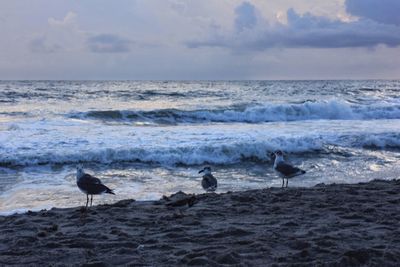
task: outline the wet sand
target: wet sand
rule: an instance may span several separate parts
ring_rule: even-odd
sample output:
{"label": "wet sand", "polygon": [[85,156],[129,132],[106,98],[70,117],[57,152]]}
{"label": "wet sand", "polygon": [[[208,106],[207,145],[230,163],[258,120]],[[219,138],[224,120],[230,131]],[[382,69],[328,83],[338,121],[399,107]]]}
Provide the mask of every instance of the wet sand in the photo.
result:
{"label": "wet sand", "polygon": [[137,202],[133,200],[124,200],[111,205],[94,206],[86,214],[80,208],[56,209],[0,217],[0,265],[63,266],[79,265],[88,266],[184,266],[188,265],[211,266],[341,266],[397,266],[400,262],[400,180],[387,181],[375,180],[368,183],[348,185],[344,184],[320,185],[310,188],[275,188],[218,194],[187,195],[181,194],[156,201]]}

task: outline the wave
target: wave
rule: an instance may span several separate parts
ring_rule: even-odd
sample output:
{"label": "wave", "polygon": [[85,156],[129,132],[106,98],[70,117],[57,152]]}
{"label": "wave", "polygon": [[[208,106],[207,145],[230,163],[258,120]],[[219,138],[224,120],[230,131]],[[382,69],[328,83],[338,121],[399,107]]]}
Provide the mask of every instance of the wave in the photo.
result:
{"label": "wave", "polygon": [[[230,164],[247,161],[260,162],[271,161],[270,154],[279,148],[287,153],[304,154],[342,154],[344,150],[347,155],[349,149],[357,148],[364,149],[400,149],[400,133],[384,133],[382,134],[347,135],[338,136],[277,137],[261,141],[244,141],[200,144],[187,143],[177,146],[167,146],[163,145],[147,147],[108,147],[100,146],[89,149],[85,147],[68,149],[62,148],[58,149],[17,151],[19,153],[0,153],[0,166],[6,167],[15,166],[26,166],[50,164],[73,164],[85,162],[106,164],[122,162],[137,162],[173,166],[177,165]],[[0,152],[4,148],[0,147]]]}
{"label": "wave", "polygon": [[17,117],[23,117],[25,118],[34,116],[31,113],[27,112],[11,111],[13,112],[0,112],[0,116]]}
{"label": "wave", "polygon": [[321,101],[317,102],[309,101],[303,103],[293,104],[269,104],[253,106],[237,107],[231,107],[215,109],[186,110],[172,109],[163,109],[147,111],[139,110],[99,110],[84,112],[76,112],[68,115],[69,117],[82,119],[119,120],[160,124],[198,123],[215,122],[233,122],[256,123],[286,121],[315,120],[354,120],[387,119],[400,119],[400,105],[396,104],[383,103],[368,105],[354,105],[341,101],[332,100],[330,101]]}

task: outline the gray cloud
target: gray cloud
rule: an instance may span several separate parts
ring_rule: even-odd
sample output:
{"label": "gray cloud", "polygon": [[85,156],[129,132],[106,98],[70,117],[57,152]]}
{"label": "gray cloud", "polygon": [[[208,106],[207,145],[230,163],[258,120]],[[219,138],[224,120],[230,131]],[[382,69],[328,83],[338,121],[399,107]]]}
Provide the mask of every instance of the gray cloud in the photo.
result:
{"label": "gray cloud", "polygon": [[132,43],[132,41],[114,34],[100,34],[93,36],[89,37],[87,41],[88,47],[91,52],[98,53],[123,53],[130,52],[130,46]]}
{"label": "gray cloud", "polygon": [[236,16],[235,21],[235,27],[236,31],[240,32],[246,29],[250,29],[254,27],[257,23],[256,10],[254,6],[248,2],[244,2],[236,8],[235,11]]}
{"label": "gray cloud", "polygon": [[345,22],[338,20],[332,20],[325,17],[317,16],[307,13],[301,15],[292,9],[287,10],[287,24],[278,24],[272,25],[257,23],[253,20],[255,11],[255,7],[250,8],[246,2],[240,6],[246,5],[246,12],[236,12],[235,29],[243,29],[244,25],[250,25],[253,30],[244,32],[238,31],[228,34],[214,34],[209,39],[192,41],[187,43],[187,46],[192,48],[205,47],[227,47],[239,51],[250,51],[254,50],[258,51],[274,47],[301,48],[335,48],[358,47],[373,47],[377,45],[382,44],[392,47],[400,45],[400,27],[393,25],[381,24],[369,19],[362,19],[351,22]]}
{"label": "gray cloud", "polygon": [[382,25],[369,20],[362,19],[354,22],[344,22],[337,20],[332,20],[322,17],[314,16],[309,13],[307,13],[302,16],[296,13],[292,8],[287,11],[288,25],[279,30],[285,35],[281,37],[274,36],[276,39],[280,40],[283,46],[292,47],[305,47],[328,48],[359,47],[372,47],[380,44],[384,44],[390,46],[396,46],[400,44],[400,28],[390,25]]}
{"label": "gray cloud", "polygon": [[[357,10],[350,6],[352,0],[297,0],[271,1],[249,0],[222,1],[218,0],[187,1],[179,0],[154,0],[150,1],[120,0],[116,6],[115,1],[103,0],[72,1],[67,0],[22,0],[18,1],[0,1],[0,34],[2,38],[0,45],[0,78],[5,79],[295,79],[398,78],[400,71],[399,58],[400,48],[377,44],[383,43],[394,46],[398,44],[399,24],[380,22],[385,18],[375,19],[360,7],[366,0],[358,1]],[[334,19],[338,14],[343,18],[348,18],[344,12],[348,4],[348,13],[357,16],[357,20],[347,23]],[[198,49],[181,47],[186,44]],[[22,6],[29,6],[29,13],[25,10]],[[352,47],[336,49],[327,47]],[[392,5],[390,9],[399,10]],[[376,0],[382,3],[386,0]]]}
{"label": "gray cloud", "polygon": [[347,12],[353,15],[366,18],[382,23],[389,24],[400,25],[400,0],[346,0],[345,4]]}
{"label": "gray cloud", "polygon": [[37,53],[52,53],[60,51],[62,48],[60,45],[56,44],[51,44],[47,43],[47,41],[46,37],[42,36],[34,39],[29,43],[29,47],[32,52]]}

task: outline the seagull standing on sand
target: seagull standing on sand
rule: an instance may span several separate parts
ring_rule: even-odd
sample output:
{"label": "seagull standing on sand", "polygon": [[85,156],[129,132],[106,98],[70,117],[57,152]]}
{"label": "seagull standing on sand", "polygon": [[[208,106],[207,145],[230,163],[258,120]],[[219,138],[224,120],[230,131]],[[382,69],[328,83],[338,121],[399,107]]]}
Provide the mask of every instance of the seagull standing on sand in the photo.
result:
{"label": "seagull standing on sand", "polygon": [[275,155],[274,170],[278,172],[281,176],[283,181],[282,186],[283,188],[285,179],[286,177],[286,187],[288,187],[288,179],[299,175],[305,174],[306,172],[285,162],[283,158],[283,152],[279,150],[274,153]]}
{"label": "seagull standing on sand", "polygon": [[203,178],[201,183],[204,190],[205,190],[208,192],[214,192],[217,188],[217,180],[211,173],[211,168],[209,167],[204,167],[203,169],[199,171],[199,174],[204,172]]}
{"label": "seagull standing on sand", "polygon": [[89,195],[91,195],[90,207],[91,205],[92,207],[93,196],[98,194],[107,193],[115,195],[113,191],[102,183],[99,179],[89,174],[86,174],[83,169],[83,166],[79,164],[76,168],[77,170],[77,185],[80,190],[87,195],[86,210],[88,207],[89,199]]}

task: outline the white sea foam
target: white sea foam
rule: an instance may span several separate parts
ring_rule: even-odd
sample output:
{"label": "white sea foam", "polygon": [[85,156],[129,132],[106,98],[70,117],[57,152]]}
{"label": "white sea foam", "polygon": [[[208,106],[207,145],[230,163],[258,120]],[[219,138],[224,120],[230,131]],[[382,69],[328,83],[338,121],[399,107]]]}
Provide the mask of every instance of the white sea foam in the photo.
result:
{"label": "white sea foam", "polygon": [[75,121],[45,120],[37,122],[29,121],[19,126],[19,132],[17,136],[11,131],[0,132],[0,164],[5,165],[31,165],[52,163],[56,164],[84,162],[92,162],[107,163],[125,161],[133,161],[164,164],[168,165],[181,164],[193,165],[206,163],[223,164],[228,164],[246,160],[265,160],[269,158],[268,152],[278,149],[293,153],[304,153],[324,150],[331,145],[342,147],[357,148],[367,147],[392,148],[400,148],[400,120],[381,120],[378,128],[374,121],[352,121],[328,120],[281,123],[248,124],[200,125],[157,127],[133,127],[129,125],[110,126],[99,123],[84,121]]}
{"label": "white sea foam", "polygon": [[[268,152],[278,149],[284,150],[288,161],[306,170],[307,174],[291,182],[293,186],[311,186],[317,183],[354,183],[375,178],[391,179],[398,177],[398,172],[385,172],[399,163],[400,139],[400,81],[262,81],[206,82],[78,81],[0,81],[0,188],[0,211],[15,211],[40,207],[81,205],[85,198],[76,187],[75,166],[77,162],[98,162],[102,164],[85,164],[87,171],[99,177],[117,193],[116,198],[157,199],[163,195],[181,190],[191,193],[201,193],[196,164],[211,164],[221,185],[220,192],[280,185],[281,181],[273,171]],[[100,201],[115,201],[114,196],[107,196]],[[109,164],[126,161],[130,162],[126,164]],[[139,164],[130,161],[144,162]]]}
{"label": "white sea foam", "polygon": [[400,105],[382,102],[368,105],[354,105],[338,100],[331,100],[329,101],[309,101],[297,104],[287,104],[268,103],[261,105],[252,105],[238,108],[230,107],[202,110],[189,110],[167,109],[146,111],[140,110],[94,110],[86,112],[76,112],[68,115],[71,117],[83,119],[118,120],[144,121],[148,122],[169,124],[182,123],[223,122],[243,122],[250,123],[307,120],[350,120],[359,119],[363,120],[372,119],[400,119]]}

